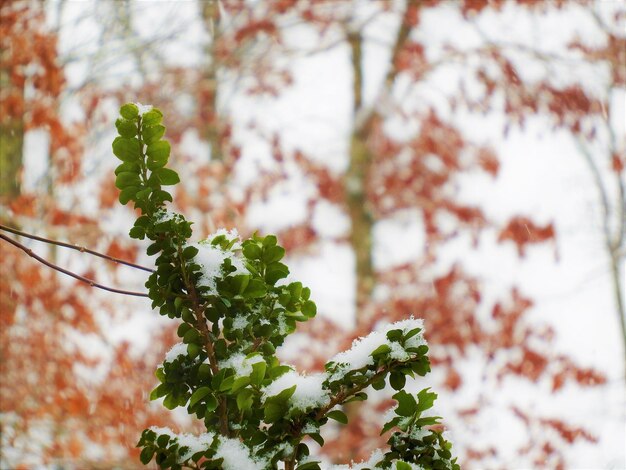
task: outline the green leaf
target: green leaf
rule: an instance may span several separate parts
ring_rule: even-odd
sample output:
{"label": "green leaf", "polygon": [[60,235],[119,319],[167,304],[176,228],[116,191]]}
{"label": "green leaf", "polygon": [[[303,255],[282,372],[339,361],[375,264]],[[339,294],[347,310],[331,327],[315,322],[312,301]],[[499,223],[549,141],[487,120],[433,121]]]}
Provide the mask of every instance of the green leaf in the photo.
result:
{"label": "green leaf", "polygon": [[147,255],[151,256],[161,251],[162,246],[160,242],[156,242],[150,245],[149,245],[146,251]]}
{"label": "green leaf", "polygon": [[114,155],[124,162],[137,162],[141,154],[141,147],[138,139],[134,138],[118,137],[113,140],[112,148]]}
{"label": "green leaf", "polygon": [[151,110],[144,113],[142,117],[142,122],[146,127],[153,126],[160,124],[163,116],[162,112],[157,108],[152,108]]}
{"label": "green leaf", "polygon": [[419,427],[429,426],[437,424],[439,424],[441,417],[437,416],[428,416],[430,417],[425,417],[417,419],[414,424]]}
{"label": "green leaf", "polygon": [[[137,186],[127,186],[122,189],[119,195],[119,202],[125,206],[130,200],[134,200],[140,188]],[[142,228],[142,233],[146,233],[145,232]],[[128,173],[120,173],[123,174],[130,174]],[[117,180],[116,183],[117,185]]]}
{"label": "green leaf", "polygon": [[358,392],[353,396],[343,402],[344,404],[356,401],[363,401],[367,400],[367,394],[363,392]]}
{"label": "green leaf", "polygon": [[331,419],[333,419],[343,424],[347,424],[348,420],[347,415],[343,412],[339,410],[334,410],[329,412],[326,416]]}
{"label": "green leaf", "polygon": [[137,126],[135,122],[124,119],[116,119],[115,125],[117,129],[119,134],[123,137],[127,138],[131,138],[136,137],[137,133]]}
{"label": "green leaf", "polygon": [[115,184],[117,188],[122,190],[128,187],[135,187],[135,193],[137,188],[141,183],[139,175],[135,173],[129,172],[122,172],[117,175]]}
{"label": "green leaf", "polygon": [[253,279],[249,281],[249,282],[243,294],[246,298],[260,298],[266,296],[267,290],[265,284],[261,281],[257,279]]}
{"label": "green leaf", "polygon": [[175,171],[168,168],[157,168],[153,173],[154,176],[155,174],[162,185],[174,185],[180,182],[180,179],[178,175]]}
{"label": "green leaf", "polygon": [[115,175],[117,175],[122,172],[132,172],[138,174],[140,173],[141,169],[139,163],[135,162],[122,162],[115,170]]}
{"label": "green leaf", "polygon": [[252,408],[253,400],[253,391],[249,389],[244,389],[239,392],[236,399],[237,403],[237,406],[240,411],[246,411]]}
{"label": "green leaf", "polygon": [[402,337],[402,330],[398,329],[394,329],[387,332],[386,337],[391,341],[400,341]]}
{"label": "green leaf", "polygon": [[399,403],[394,412],[400,416],[407,417],[411,416],[416,413],[417,407],[417,403],[414,397],[410,394],[402,390],[392,396]]}
{"label": "green leaf", "polygon": [[263,243],[263,247],[268,247],[273,246],[277,244],[277,237],[273,235],[267,235],[263,240],[262,245]]}
{"label": "green leaf", "polygon": [[274,285],[277,281],[286,277],[289,275],[289,270],[286,265],[279,262],[270,264],[266,268],[265,279],[270,285]]}
{"label": "green leaf", "polygon": [[211,393],[211,389],[208,387],[200,387],[192,394],[189,400],[189,406],[192,407],[201,400]]}
{"label": "green leaf", "polygon": [[235,376],[232,375],[227,377],[222,380],[219,386],[219,391],[229,391],[232,387],[235,380]]}
{"label": "green leaf", "polygon": [[129,236],[134,239],[142,239],[142,241],[145,237],[145,229],[142,227],[132,227],[129,232]]}
{"label": "green leaf", "polygon": [[285,251],[282,247],[275,245],[266,248],[263,253],[262,260],[267,264],[273,263],[278,261],[284,257]]}
{"label": "green leaf", "polygon": [[202,351],[202,347],[198,344],[194,343],[190,343],[187,347],[188,355],[191,359],[195,359],[200,353]]}
{"label": "green leaf", "polygon": [[375,350],[370,353],[370,356],[375,357],[377,356],[386,354],[390,352],[391,350],[390,346],[387,344],[383,344],[374,349]]}
{"label": "green leaf", "polygon": [[183,342],[186,344],[192,343],[196,341],[200,337],[200,333],[195,329],[191,327],[185,334],[183,338]]}
{"label": "green leaf", "polygon": [[171,150],[170,145],[168,141],[158,141],[151,144],[147,147],[147,166],[150,171],[163,167],[167,162],[170,155]]}
{"label": "green leaf", "polygon": [[264,421],[267,423],[272,423],[277,421],[285,415],[288,411],[288,407],[284,403],[266,402],[266,403],[263,409],[264,413]]}
{"label": "green leaf", "polygon": [[171,410],[175,409],[178,405],[178,401],[176,397],[172,394],[168,394],[165,398],[163,402],[163,404],[167,409]]}
{"label": "green leaf", "polygon": [[170,436],[166,434],[162,434],[164,435],[160,435],[157,439],[157,442],[158,446],[162,448],[167,446],[168,443],[170,439]]}
{"label": "green leaf", "polygon": [[302,313],[306,316],[310,318],[314,317],[316,314],[317,309],[316,308],[316,304],[313,302],[309,300],[309,301],[304,302],[301,308]]}
{"label": "green leaf", "polygon": [[384,425],[381,431],[380,436],[394,427],[400,422],[401,418],[399,417],[395,417]]}
{"label": "green leaf", "polygon": [[124,118],[129,120],[133,120],[138,117],[139,112],[138,107],[133,103],[127,103],[120,107],[120,115]]}
{"label": "green leaf", "polygon": [[422,389],[418,394],[418,398],[419,402],[417,408],[421,412],[426,410],[432,407],[437,397],[437,394],[433,392],[429,392],[430,388]]}
{"label": "green leaf", "polygon": [[262,254],[262,248],[256,243],[251,241],[249,242],[244,242],[242,251],[245,257],[251,260],[261,259]]}
{"label": "green leaf", "polygon": [[257,385],[257,386],[261,384],[265,376],[267,365],[265,362],[257,362],[257,363],[252,364],[253,373],[250,376],[250,380],[252,384]]}
{"label": "green leaf", "polygon": [[205,407],[207,412],[211,412],[215,410],[217,408],[218,404],[216,397],[212,395],[210,395],[205,398]]}
{"label": "green leaf", "polygon": [[199,250],[195,247],[191,246],[187,246],[183,251],[182,254],[184,259],[186,260],[190,260],[194,258],[197,254]]}
{"label": "green leaf", "polygon": [[155,400],[164,396],[171,391],[171,387],[170,384],[164,383],[162,383],[153,390],[151,392],[149,398],[151,401]]}
{"label": "green leaf", "polygon": [[411,330],[404,335],[404,339],[405,341],[409,339],[418,334],[421,330],[421,328],[416,328]]}
{"label": "green leaf", "polygon": [[372,387],[376,390],[381,390],[385,388],[385,382],[384,378],[380,378],[372,383]]}
{"label": "green leaf", "polygon": [[245,376],[235,379],[234,381],[231,388],[231,393],[234,393],[250,384],[250,377],[246,376]]}
{"label": "green leaf", "polygon": [[393,389],[398,390],[400,390],[404,388],[406,381],[406,376],[403,374],[395,371],[390,374],[389,382]]}
{"label": "green leaf", "polygon": [[307,435],[312,439],[321,447],[325,446],[324,445],[324,440],[320,434],[318,433],[312,433]]}
{"label": "green leaf", "polygon": [[143,449],[140,454],[140,460],[142,464],[147,465],[152,459],[154,455],[155,451],[154,447],[150,446],[148,446]]}
{"label": "green leaf", "polygon": [[272,367],[269,372],[269,377],[273,380],[274,380],[279,377],[292,370],[292,368],[288,366],[284,365],[277,365],[279,366]]}
{"label": "green leaf", "polygon": [[161,125],[149,126],[144,125],[142,128],[142,134],[144,142],[149,145],[155,142],[159,141],[165,132],[165,127]]}
{"label": "green leaf", "polygon": [[411,470],[413,467],[407,463],[406,462],[398,461],[396,463],[396,470]]}

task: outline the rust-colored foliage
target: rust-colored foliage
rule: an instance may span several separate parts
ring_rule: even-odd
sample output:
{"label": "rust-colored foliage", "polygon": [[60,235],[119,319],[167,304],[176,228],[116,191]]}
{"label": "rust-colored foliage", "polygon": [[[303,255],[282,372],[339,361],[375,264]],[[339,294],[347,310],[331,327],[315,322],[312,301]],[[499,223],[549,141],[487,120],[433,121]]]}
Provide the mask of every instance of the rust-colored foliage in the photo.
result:
{"label": "rust-colored foliage", "polygon": [[[130,351],[127,345],[110,343],[105,326],[113,320],[123,320],[128,307],[113,298],[96,294],[91,287],[62,277],[2,240],[0,247],[0,430],[2,436],[2,467],[30,469],[42,465],[71,465],[80,468],[102,467],[137,468],[133,460],[139,455],[134,448],[139,432],[145,427],[157,423],[170,424],[170,418],[148,404],[146,398],[153,384],[153,372],[156,362],[173,338],[167,329],[155,340],[156,347],[142,357]],[[57,57],[56,35],[46,29],[42,2],[1,2],[1,68],[10,71],[10,82],[1,84],[0,119],[22,121],[25,130],[42,129],[50,135],[50,187],[80,182],[82,147],[80,127],[63,125],[58,111],[65,84],[64,72]],[[87,215],[60,205],[43,187],[32,193],[23,192],[3,202],[1,222],[39,234],[99,248],[110,255],[132,260],[137,249],[123,240],[109,241],[108,246],[98,241],[105,240],[99,220],[107,206],[103,203],[101,212]],[[79,273],[97,277],[101,264],[83,260]],[[42,255],[53,262],[66,263],[59,249],[43,249]],[[116,265],[111,264],[111,275],[115,279]],[[8,157],[20,160],[18,151]]]}
{"label": "rust-colored foliage", "polygon": [[[329,355],[370,331],[380,321],[395,321],[411,314],[424,318],[434,368],[440,370],[438,387],[461,394],[467,384],[461,362],[479,356],[486,374],[481,379],[503,385],[510,377],[531,384],[546,383],[557,393],[567,384],[590,386],[605,382],[602,372],[580,366],[571,358],[551,350],[552,330],[528,319],[534,301],[516,287],[485,310],[484,281],[457,263],[444,263],[448,243],[469,239],[478,248],[486,233],[494,233],[503,245],[512,242],[522,258],[537,244],[556,244],[559,235],[552,223],[543,225],[522,214],[496,224],[481,207],[461,201],[458,190],[460,178],[475,174],[498,178],[502,160],[493,148],[461,130],[439,107],[424,105],[410,110],[392,96],[399,80],[419,86],[441,65],[478,59],[474,68],[468,67],[467,76],[482,86],[480,95],[469,93],[463,83],[444,99],[453,113],[460,108],[483,114],[495,111],[504,113],[507,130],[524,125],[535,115],[547,116],[553,127],[579,138],[595,138],[596,119],[608,105],[576,84],[559,87],[547,80],[528,82],[502,46],[488,43],[472,53],[449,46],[440,62],[428,59],[427,42],[418,38],[426,12],[444,3],[469,21],[485,11],[496,15],[513,2],[478,0],[451,1],[406,1],[406,11],[396,11],[394,2],[370,2],[381,8],[378,14],[402,15],[401,29],[407,32],[387,66],[388,87],[365,108],[356,109],[346,148],[361,151],[358,205],[371,226],[401,211],[411,211],[422,224],[424,243],[414,261],[370,272],[370,296],[357,314],[355,330],[347,333],[323,315],[306,324],[296,348],[300,365],[307,370],[320,369]],[[282,28],[301,22],[317,34],[321,44],[330,37],[348,51],[348,35],[357,22],[348,2],[325,0],[283,0],[264,2],[221,1],[224,11],[235,19],[227,28],[215,21],[205,63],[197,67],[163,66],[136,88],[104,89],[93,83],[79,91],[86,119],[81,128],[101,127],[103,103],[109,101],[155,103],[168,117],[167,137],[174,147],[172,162],[190,184],[177,189],[174,200],[195,224],[195,233],[206,234],[218,227],[237,228],[244,233],[255,229],[244,225],[250,203],[269,200],[271,191],[298,171],[315,190],[303,222],[283,229],[278,236],[291,255],[313,254],[324,239],[312,223],[313,210],[322,201],[350,214],[349,175],[334,171],[304,150],[284,145],[284,136],[253,121],[245,125],[266,143],[272,163],[259,168],[254,182],[232,193],[231,181],[243,157],[236,122],[214,105],[221,92],[217,71],[233,78],[244,94],[272,99],[281,96],[293,82]],[[64,334],[69,329],[95,335],[101,334],[95,313],[104,311],[113,315],[123,301],[95,296],[86,288],[62,281],[10,247],[1,244],[3,259],[0,291],[2,356],[2,412],[14,411],[20,423],[11,425],[19,438],[45,417],[58,429],[53,445],[43,450],[46,463],[66,459],[88,462],[83,450],[89,441],[125,450],[108,461],[136,462],[133,446],[141,428],[167,422],[147,405],[147,393],[153,384],[152,370],[173,338],[168,330],[152,340],[147,358],[134,357],[125,344],[110,347],[110,368],[101,383],[84,383],[66,373],[78,363],[92,368],[98,364],[78,350],[65,351]],[[51,130],[53,163],[61,182],[70,182],[79,175],[82,133],[61,124],[57,107],[64,80],[56,55],[54,35],[44,31],[41,9],[33,3],[4,2],[2,12],[2,66],[12,70],[12,87],[2,90],[1,114],[23,118],[28,128],[41,127]],[[25,226],[38,219],[68,239],[132,261],[138,251],[121,238],[106,238],[102,220],[117,204],[113,178],[106,176],[97,190],[98,214],[85,215],[55,204],[48,199],[24,193],[6,205]],[[533,411],[514,407],[509,412],[527,428],[527,443],[518,452],[537,468],[564,468],[563,445],[595,439],[589,432],[554,417],[536,416]],[[351,423],[325,446],[331,459],[363,458],[386,438],[378,438],[379,418],[389,404],[384,399],[351,416]],[[624,38],[609,33],[603,46],[589,46],[579,39],[568,46],[591,62],[609,64],[615,87],[625,84]],[[447,412],[457,426],[471,423],[494,404],[484,395]],[[498,460],[498,448],[465,442],[461,458],[470,469]],[[187,131],[193,131],[212,147],[204,158],[186,154],[181,145]],[[535,12],[566,8],[570,1],[518,1],[513,3]],[[402,139],[389,133],[388,124],[392,119],[415,124],[416,131]],[[623,178],[625,159],[617,150],[608,157],[605,165]],[[44,64],[42,76],[25,77],[23,64]],[[23,87],[31,79],[38,92],[33,102],[24,100]],[[358,251],[354,240],[368,233],[331,239]],[[178,105],[184,99],[194,104],[190,109]],[[354,83],[354,100],[360,94]]]}

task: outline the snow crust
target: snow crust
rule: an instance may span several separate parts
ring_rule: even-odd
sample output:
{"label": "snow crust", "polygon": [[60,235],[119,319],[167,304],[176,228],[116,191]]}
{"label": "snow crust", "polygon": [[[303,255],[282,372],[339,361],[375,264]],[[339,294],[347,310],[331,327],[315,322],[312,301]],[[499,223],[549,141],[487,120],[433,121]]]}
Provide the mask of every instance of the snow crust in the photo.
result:
{"label": "snow crust", "polygon": [[[391,349],[390,356],[394,359],[401,361],[407,360],[410,354],[404,348],[414,348],[422,345],[426,345],[423,335],[424,327],[422,319],[411,318],[386,325],[364,337],[354,340],[351,349],[337,354],[330,361],[341,365],[335,373],[331,376],[331,380],[335,380],[346,373],[352,370],[356,370],[374,364],[374,359],[370,354],[376,349],[383,344],[387,344]],[[392,330],[400,329],[406,332],[416,328],[421,328],[421,332],[407,340],[403,348],[399,343],[390,341],[385,335]]]}
{"label": "snow crust", "polygon": [[187,354],[187,345],[183,343],[177,343],[166,353],[164,361],[166,363],[170,363],[177,359],[179,356]]}
{"label": "snow crust", "polygon": [[238,440],[226,438],[222,437],[218,446],[215,458],[223,458],[222,468],[225,470],[264,470],[267,466],[267,462],[263,459],[255,459],[250,453],[250,449]]}
{"label": "snow crust", "polygon": [[232,355],[226,360],[219,361],[220,368],[230,368],[234,369],[236,377],[241,377],[248,376],[252,373],[253,367],[252,369],[253,364],[264,362],[262,355],[256,354],[250,357],[246,357],[246,355],[242,353],[237,353]]}
{"label": "snow crust", "polygon": [[361,470],[365,468],[374,468],[374,465],[383,459],[384,457],[382,450],[378,449],[371,453],[369,460],[358,463],[353,462],[350,464],[334,465],[330,466],[328,470]]}
{"label": "snow crust", "polygon": [[330,394],[328,390],[324,390],[323,384],[327,377],[326,373],[322,373],[307,375],[302,375],[293,370],[284,374],[263,389],[263,395],[264,399],[277,395],[282,391],[296,385],[296,390],[289,400],[291,409],[305,410],[316,407],[322,407],[330,402]]}
{"label": "snow crust", "polygon": [[147,104],[149,105],[145,105],[141,103],[137,102],[133,103],[137,106],[139,112],[139,116],[142,116],[153,109],[153,105]]}
{"label": "snow crust", "polygon": [[210,295],[217,295],[217,288],[216,279],[223,277],[222,265],[226,259],[230,259],[232,265],[236,270],[228,275],[250,274],[245,267],[242,260],[231,251],[227,251],[223,250],[218,246],[211,245],[211,241],[216,237],[220,235],[233,236],[229,240],[239,237],[235,230],[229,231],[222,229],[217,232],[207,239],[190,245],[198,249],[198,252],[193,261],[201,266],[201,276],[199,280],[198,285],[202,287],[208,287]]}
{"label": "snow crust", "polygon": [[213,441],[215,434],[213,433],[204,433],[196,436],[196,435],[186,433],[182,434],[178,434],[167,427],[158,427],[154,426],[149,429],[153,431],[158,435],[166,435],[170,436],[170,440],[176,440],[180,447],[188,447],[189,450],[179,456],[178,462],[181,463],[192,457],[195,453],[207,450]]}

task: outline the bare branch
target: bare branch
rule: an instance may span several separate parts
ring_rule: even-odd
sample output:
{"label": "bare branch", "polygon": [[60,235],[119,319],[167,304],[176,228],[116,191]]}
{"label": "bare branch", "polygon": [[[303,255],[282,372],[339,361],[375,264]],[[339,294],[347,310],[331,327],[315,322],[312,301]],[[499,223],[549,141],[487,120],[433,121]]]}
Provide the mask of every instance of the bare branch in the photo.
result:
{"label": "bare branch", "polygon": [[0,224],[0,229],[14,234],[42,242],[75,250],[93,255],[104,259],[148,272],[154,272],[154,270],[137,264],[97,252],[84,247],[70,244],[37,236],[23,232],[11,227]]}
{"label": "bare branch", "polygon": [[51,268],[74,278],[91,286],[111,292],[132,296],[144,297],[148,297],[148,294],[112,288],[99,284],[94,281],[64,269],[52,263],[51,263],[37,255],[30,249],[18,242],[5,235],[0,233],[0,239],[4,240],[25,252],[30,256],[45,265]]}

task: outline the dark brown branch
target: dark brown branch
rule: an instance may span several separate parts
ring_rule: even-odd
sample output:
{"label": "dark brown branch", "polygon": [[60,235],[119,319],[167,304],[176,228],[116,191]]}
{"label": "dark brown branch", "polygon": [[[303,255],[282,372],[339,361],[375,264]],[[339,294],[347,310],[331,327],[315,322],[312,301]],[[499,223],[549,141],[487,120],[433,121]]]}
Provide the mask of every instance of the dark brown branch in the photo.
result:
{"label": "dark brown branch", "polygon": [[45,265],[53,269],[90,285],[90,286],[111,292],[125,295],[143,297],[148,297],[148,294],[112,288],[99,284],[94,281],[64,269],[52,263],[51,263],[37,255],[30,249],[18,242],[5,235],[0,233],[0,239],[4,240],[25,252],[30,256]]}
{"label": "dark brown branch", "polygon": [[[196,322],[196,327],[201,333],[207,357],[212,372],[215,376],[219,372],[219,368],[213,345],[211,334],[206,323],[204,312],[205,307],[201,304],[200,299],[193,282],[188,278],[185,267],[185,260],[182,254],[181,248],[179,246],[178,254],[185,287],[190,296],[192,303],[192,308]],[[230,432],[228,420],[228,405],[224,397],[218,397],[218,407],[220,415],[220,431],[223,436],[230,437]]]}
{"label": "dark brown branch", "polygon": [[42,242],[75,250],[93,255],[104,259],[148,272],[153,272],[155,270],[117,258],[94,251],[81,246],[78,246],[29,234],[18,230],[17,229],[0,224],[0,229],[14,234]]}

